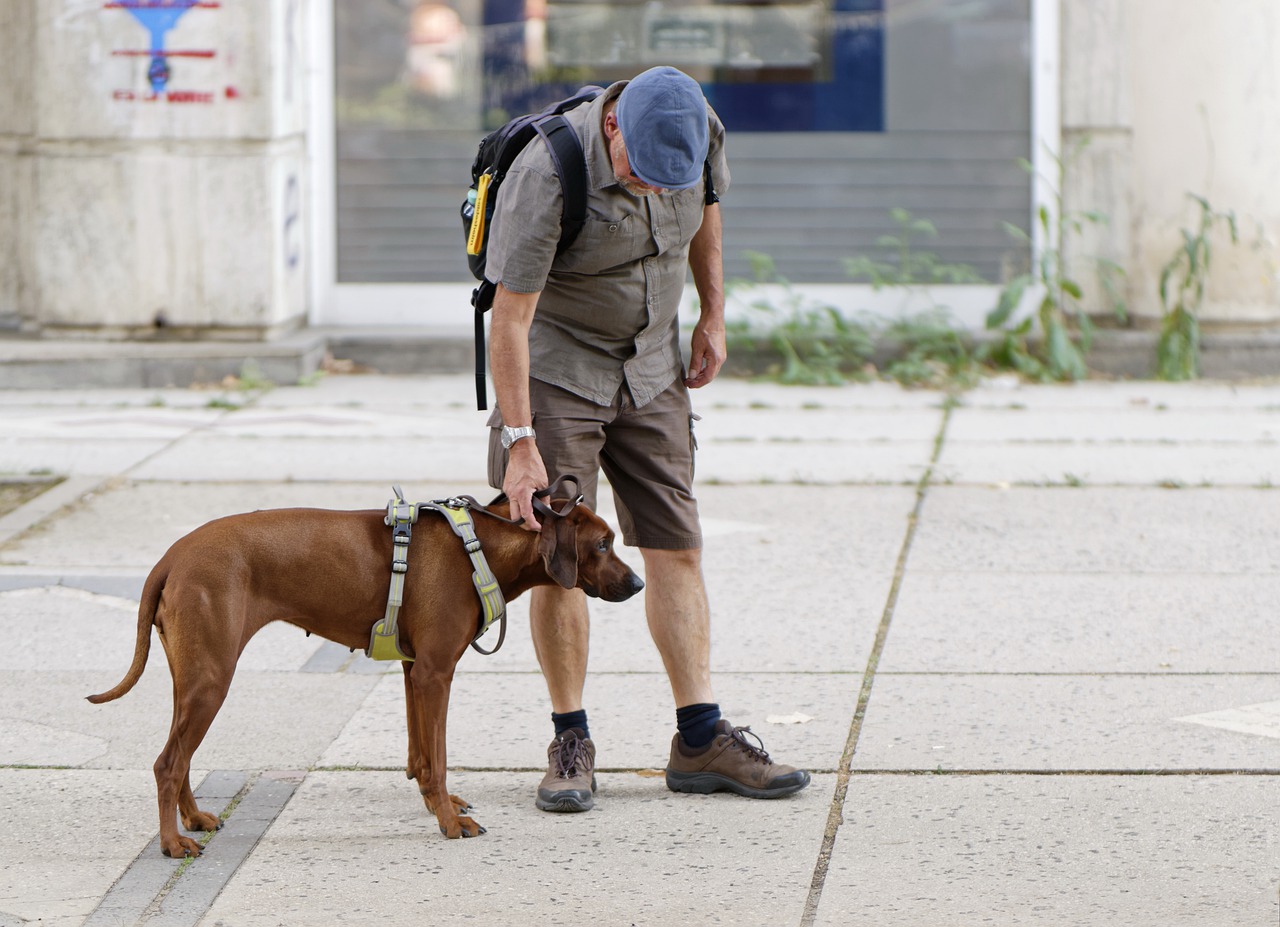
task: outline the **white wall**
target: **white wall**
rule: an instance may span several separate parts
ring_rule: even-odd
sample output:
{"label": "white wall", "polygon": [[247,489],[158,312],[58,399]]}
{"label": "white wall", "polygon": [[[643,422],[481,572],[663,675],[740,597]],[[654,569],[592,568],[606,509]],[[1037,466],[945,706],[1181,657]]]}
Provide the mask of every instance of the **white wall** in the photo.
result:
{"label": "white wall", "polygon": [[1067,192],[1074,208],[1098,208],[1111,215],[1110,227],[1074,247],[1077,259],[1096,253],[1113,258],[1127,268],[1127,298],[1134,313],[1148,320],[1159,318],[1158,283],[1161,269],[1181,245],[1183,229],[1196,230],[1199,209],[1186,194],[1204,195],[1216,210],[1236,213],[1242,241],[1233,247],[1223,231],[1213,237],[1213,262],[1203,319],[1209,324],[1240,325],[1280,322],[1280,279],[1274,235],[1280,234],[1280,185],[1277,181],[1280,120],[1280,7],[1274,0],[1233,0],[1229,3],[1200,0],[1074,0],[1063,4],[1063,123],[1066,142],[1087,135],[1092,139],[1078,165],[1067,176]]}
{"label": "white wall", "polygon": [[22,234],[23,219],[30,214],[29,200],[31,185],[30,160],[25,157],[34,123],[33,88],[34,63],[30,38],[33,28],[34,0],[10,0],[0,5],[0,98],[0,320],[18,316],[23,283],[26,275],[28,249],[26,240]]}

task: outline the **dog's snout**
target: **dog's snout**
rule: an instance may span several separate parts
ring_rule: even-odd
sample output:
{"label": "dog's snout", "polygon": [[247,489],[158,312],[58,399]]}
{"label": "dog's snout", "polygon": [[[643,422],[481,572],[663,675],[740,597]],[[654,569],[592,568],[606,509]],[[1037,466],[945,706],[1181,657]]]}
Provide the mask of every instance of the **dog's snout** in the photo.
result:
{"label": "dog's snout", "polygon": [[644,588],[644,581],[632,571],[628,569],[625,574],[606,586],[603,590],[600,597],[612,602],[621,602],[629,599]]}

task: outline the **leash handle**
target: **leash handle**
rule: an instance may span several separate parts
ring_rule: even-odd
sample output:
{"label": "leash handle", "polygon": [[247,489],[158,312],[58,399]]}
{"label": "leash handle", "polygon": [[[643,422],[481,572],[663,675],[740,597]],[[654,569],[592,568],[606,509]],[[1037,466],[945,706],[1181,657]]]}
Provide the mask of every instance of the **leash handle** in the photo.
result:
{"label": "leash handle", "polygon": [[[581,482],[575,475],[562,475],[547,487],[533,493],[532,504],[534,509],[541,515],[554,518],[565,517],[575,508],[584,501],[584,495],[581,491]],[[564,504],[559,512],[554,509],[550,505],[543,501],[544,497],[549,502],[555,493],[560,490],[565,483],[572,483],[577,491],[576,495]]]}

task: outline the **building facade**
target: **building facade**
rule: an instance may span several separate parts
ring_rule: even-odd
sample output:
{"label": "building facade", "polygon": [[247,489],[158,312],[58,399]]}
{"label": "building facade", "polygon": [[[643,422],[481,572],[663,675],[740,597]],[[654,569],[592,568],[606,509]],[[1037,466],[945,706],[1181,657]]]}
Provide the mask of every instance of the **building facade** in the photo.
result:
{"label": "building facade", "polygon": [[[978,324],[1000,282],[1030,266],[1035,248],[1058,246],[1081,267],[1102,256],[1122,267],[1125,300],[1140,319],[1158,317],[1158,274],[1195,218],[1191,192],[1238,217],[1242,241],[1218,247],[1205,318],[1221,324],[1267,326],[1280,322],[1280,280],[1271,236],[1280,225],[1280,192],[1271,180],[1280,64],[1267,50],[1280,31],[1280,14],[1269,0],[1207,5],[1195,0],[731,0],[707,4],[589,0],[101,0],[5,0],[0,12],[0,198],[0,324],[48,335],[261,338],[306,325],[465,328],[470,287],[458,214],[478,138],[503,120],[591,83],[607,83],[664,62],[695,75],[728,127],[733,185],[723,202],[729,276],[748,276],[754,255],[768,255],[782,277],[854,312],[877,303],[866,280],[849,275],[848,258],[895,259],[902,211],[931,222],[939,234],[910,243],[987,281],[956,301],[965,324]],[[1060,243],[1043,240],[1035,216],[1058,207],[1106,216]]]}

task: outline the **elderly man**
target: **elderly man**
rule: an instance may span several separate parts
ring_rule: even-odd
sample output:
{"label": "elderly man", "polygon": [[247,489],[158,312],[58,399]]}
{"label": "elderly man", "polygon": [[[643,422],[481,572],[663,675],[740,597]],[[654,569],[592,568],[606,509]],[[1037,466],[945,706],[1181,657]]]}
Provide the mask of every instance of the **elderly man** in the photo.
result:
{"label": "elderly man", "polygon": [[[688,792],[730,791],[758,799],[794,793],[809,784],[809,773],[773,762],[758,739],[721,718],[710,681],[708,602],[701,570],[701,530],[692,485],[695,442],[689,392],[713,381],[726,357],[720,211],[716,193],[728,188],[723,126],[692,77],[664,66],[611,86],[595,100],[565,114],[585,153],[588,200],[586,224],[572,245],[557,255],[562,209],[561,185],[545,145],[533,142],[517,158],[499,191],[490,236],[486,277],[497,284],[490,335],[491,366],[497,401],[490,447],[490,481],[510,497],[513,511],[532,531],[540,528],[530,497],[556,474],[578,475],[588,503],[594,507],[598,473],[602,468],[612,488],[624,543],[640,548],[646,567],[646,612],[650,632],[662,657],[677,708],[677,726],[665,775],[669,789]],[[585,811],[593,807],[595,753],[582,700],[587,666],[589,619],[585,596],[578,591],[542,586],[531,599],[531,630],[537,656],[548,684],[556,735],[548,751],[548,770],[537,791],[536,806],[546,811]],[[692,335],[689,371],[682,368],[677,315],[688,267],[692,272],[702,311]]]}

